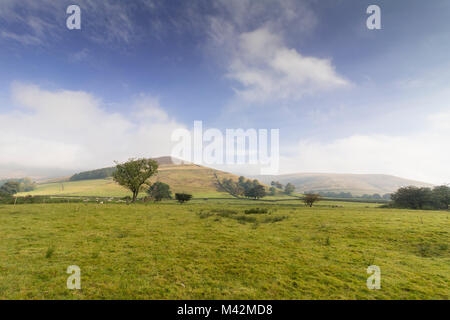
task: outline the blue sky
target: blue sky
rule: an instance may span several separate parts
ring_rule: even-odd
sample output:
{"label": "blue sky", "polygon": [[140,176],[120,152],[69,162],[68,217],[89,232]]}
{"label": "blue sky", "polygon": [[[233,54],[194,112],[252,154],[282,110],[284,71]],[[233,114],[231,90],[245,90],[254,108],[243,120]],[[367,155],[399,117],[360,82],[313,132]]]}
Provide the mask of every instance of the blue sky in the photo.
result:
{"label": "blue sky", "polygon": [[[384,173],[436,183],[450,183],[449,160],[450,84],[450,4],[447,0],[426,1],[368,1],[354,0],[336,1],[266,0],[158,1],[154,0],[126,1],[97,1],[3,0],[0,4],[0,122],[3,136],[0,140],[0,176],[32,175],[36,176],[111,165],[113,160],[124,160],[133,156],[157,156],[170,154],[170,132],[179,127],[191,128],[194,120],[201,120],[207,128],[280,128],[281,173],[299,172]],[[66,29],[66,7],[71,4],[79,5],[82,12],[82,30]],[[366,9],[372,3],[381,7],[382,30],[368,30]],[[234,168],[235,172],[246,172],[247,168]]]}

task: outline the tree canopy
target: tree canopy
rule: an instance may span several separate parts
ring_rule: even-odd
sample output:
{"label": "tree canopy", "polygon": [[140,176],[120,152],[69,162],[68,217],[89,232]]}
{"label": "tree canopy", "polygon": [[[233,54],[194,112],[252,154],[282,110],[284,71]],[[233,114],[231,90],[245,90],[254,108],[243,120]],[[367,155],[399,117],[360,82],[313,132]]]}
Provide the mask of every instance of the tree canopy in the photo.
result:
{"label": "tree canopy", "polygon": [[306,206],[312,207],[314,203],[320,200],[320,195],[318,194],[305,194],[303,200]]}
{"label": "tree canopy", "polygon": [[168,184],[159,181],[152,184],[147,191],[149,197],[155,201],[160,201],[164,199],[171,199],[172,197],[172,193]]}
{"label": "tree canopy", "polygon": [[231,179],[223,179],[219,184],[223,190],[227,192],[236,197],[241,197],[243,196],[249,198],[257,199],[262,198],[266,196],[266,190],[264,186],[260,184],[258,180],[254,179],[255,180],[246,179],[242,175],[236,182]]}
{"label": "tree canopy", "polygon": [[288,195],[292,194],[295,190],[295,186],[293,184],[289,183],[287,184],[286,185],[284,189],[284,192]]}
{"label": "tree canopy", "polygon": [[403,208],[418,209],[448,209],[450,202],[450,187],[444,185],[435,187],[433,189],[429,188],[410,186],[406,187],[399,188],[396,192],[391,195],[392,203],[395,207]]}
{"label": "tree canopy", "polygon": [[180,203],[182,204],[182,203],[190,201],[192,199],[192,195],[191,194],[181,193],[176,193],[175,196],[176,200]]}
{"label": "tree canopy", "polygon": [[119,184],[125,187],[131,191],[133,195],[132,197],[132,201],[135,202],[140,191],[143,185],[148,182],[148,179],[157,173],[158,168],[158,164],[155,160],[142,158],[140,159],[131,159],[124,163],[117,163],[116,170],[113,175],[113,179]]}
{"label": "tree canopy", "polygon": [[19,192],[20,192],[20,183],[16,181],[7,181],[7,182],[3,184],[0,188],[0,193],[11,195],[13,195]]}

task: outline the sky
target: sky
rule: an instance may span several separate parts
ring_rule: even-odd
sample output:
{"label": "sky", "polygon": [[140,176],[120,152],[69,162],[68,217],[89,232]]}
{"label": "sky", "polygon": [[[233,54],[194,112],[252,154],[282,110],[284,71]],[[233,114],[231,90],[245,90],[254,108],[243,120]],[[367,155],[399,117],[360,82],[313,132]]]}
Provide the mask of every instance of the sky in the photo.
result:
{"label": "sky", "polygon": [[[109,166],[132,157],[152,157],[170,155],[173,145],[171,134],[178,128],[192,129],[195,121],[202,121],[205,128],[280,129],[280,173],[308,172],[388,174],[437,184],[450,183],[450,55],[450,2],[446,0],[425,1],[305,0],[140,0],[132,1],[104,0],[0,0],[0,177],[53,176]],[[81,30],[70,30],[66,27],[67,7],[74,4],[81,8]],[[368,30],[366,8],[373,3],[381,8],[381,30]],[[225,168],[236,173],[254,174],[247,165]]]}

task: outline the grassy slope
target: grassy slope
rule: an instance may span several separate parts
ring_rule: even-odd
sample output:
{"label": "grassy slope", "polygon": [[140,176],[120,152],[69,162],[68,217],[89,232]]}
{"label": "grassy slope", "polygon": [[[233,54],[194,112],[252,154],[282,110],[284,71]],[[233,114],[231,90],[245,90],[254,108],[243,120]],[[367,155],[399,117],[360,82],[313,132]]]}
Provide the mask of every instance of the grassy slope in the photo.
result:
{"label": "grassy slope", "polygon": [[[337,208],[326,207],[329,203],[322,202],[322,207],[309,208],[286,203],[273,205],[247,201],[216,200],[196,201],[181,206],[172,202],[146,205],[111,205],[77,204],[0,206],[0,299],[53,299],[122,298],[165,299],[170,298],[201,299],[205,298],[308,299],[328,298],[337,299],[388,299],[449,298],[450,266],[450,255],[448,250],[450,225],[448,212],[394,210],[373,208],[373,205],[336,203],[345,207]],[[66,267],[76,264],[82,268],[82,291],[70,291],[66,289]],[[371,291],[366,288],[366,268],[370,263],[380,266],[382,274],[382,289]],[[252,215],[259,223],[240,221],[229,217],[243,216],[242,211],[253,205],[271,207],[272,214]],[[227,217],[220,217],[214,209],[233,209],[240,213]],[[288,218],[276,223],[264,223],[265,218],[288,216]],[[53,254],[46,258],[49,247],[54,249]]]}
{"label": "grassy slope", "polygon": [[[173,192],[186,192],[193,193],[195,197],[228,197],[227,194],[216,191],[214,172],[221,178],[229,178],[238,179],[235,175],[195,165],[161,165],[159,171],[158,176],[151,180],[156,181],[157,179],[170,185]],[[97,180],[88,180],[69,182],[39,184],[36,190],[31,192],[18,194],[18,196],[35,195],[61,195],[84,196],[115,197],[125,197],[131,193],[117,184],[111,179],[99,179]]]}

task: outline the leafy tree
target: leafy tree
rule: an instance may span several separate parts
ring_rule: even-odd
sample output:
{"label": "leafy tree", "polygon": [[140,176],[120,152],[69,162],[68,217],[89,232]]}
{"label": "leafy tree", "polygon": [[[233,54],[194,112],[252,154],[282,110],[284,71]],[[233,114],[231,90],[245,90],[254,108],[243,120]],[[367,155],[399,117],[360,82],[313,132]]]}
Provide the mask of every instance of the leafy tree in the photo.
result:
{"label": "leafy tree", "polygon": [[390,200],[391,198],[391,194],[389,193],[385,194],[381,197],[386,200]]}
{"label": "leafy tree", "polygon": [[191,194],[181,193],[176,193],[175,196],[176,200],[180,203],[182,204],[182,203],[190,201],[192,199],[192,195]]}
{"label": "leafy tree", "polygon": [[448,209],[448,208],[450,204],[450,187],[445,185],[441,185],[443,186],[438,186],[433,189],[432,192],[433,203],[435,208],[440,209]]}
{"label": "leafy tree", "polygon": [[285,186],[284,192],[289,195],[293,193],[295,190],[295,186],[293,184],[289,183]]}
{"label": "leafy tree", "polygon": [[219,184],[221,188],[222,189],[232,195],[232,196],[239,197],[244,194],[244,189],[239,185],[239,181],[238,183],[234,182],[231,178],[229,179],[223,179]]}
{"label": "leafy tree", "polygon": [[24,178],[17,182],[19,182],[20,186],[19,185],[20,192],[27,192],[32,191],[36,189],[36,183],[34,182],[29,178]]}
{"label": "leafy tree", "polygon": [[266,192],[264,186],[257,183],[259,184],[257,184],[253,186],[245,192],[245,196],[249,198],[252,198],[257,199],[262,198],[266,196]]}
{"label": "leafy tree", "polygon": [[318,194],[305,194],[303,200],[306,206],[312,207],[314,203],[319,201],[320,199],[320,195]]}
{"label": "leafy tree", "polygon": [[155,201],[160,201],[163,199],[171,199],[172,197],[172,193],[169,185],[159,181],[152,184],[147,191],[147,192],[151,199]]}
{"label": "leafy tree", "polygon": [[19,192],[20,192],[20,183],[16,181],[8,181],[0,187],[0,193],[4,193],[6,194],[13,195]]}
{"label": "leafy tree", "polygon": [[158,167],[158,163],[154,160],[141,158],[143,159],[131,159],[123,164],[117,163],[116,170],[113,175],[114,180],[121,185],[129,189],[133,194],[132,198],[132,202],[135,202],[140,191],[141,191],[142,187],[148,180],[152,176],[157,173]]}
{"label": "leafy tree", "polygon": [[272,187],[269,188],[269,195],[274,196],[276,193],[276,188],[272,186]]}
{"label": "leafy tree", "polygon": [[396,192],[391,195],[391,198],[395,206],[405,208],[418,209],[422,209],[426,206],[431,206],[433,202],[433,194],[431,188],[420,188],[413,186],[399,188]]}
{"label": "leafy tree", "polygon": [[271,187],[272,186],[279,189],[283,189],[283,186],[280,182],[276,181],[272,181],[271,183]]}
{"label": "leafy tree", "polygon": [[224,190],[236,197],[244,196],[250,198],[258,199],[266,196],[266,191],[263,185],[260,184],[258,180],[246,180],[242,175],[236,182],[231,179],[223,179],[219,184],[222,188]]}

